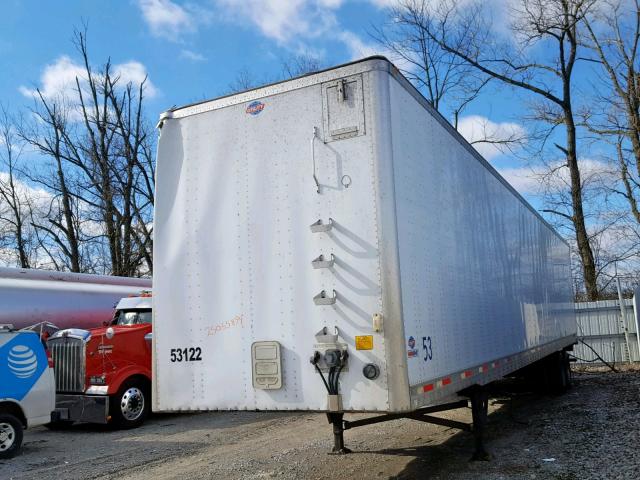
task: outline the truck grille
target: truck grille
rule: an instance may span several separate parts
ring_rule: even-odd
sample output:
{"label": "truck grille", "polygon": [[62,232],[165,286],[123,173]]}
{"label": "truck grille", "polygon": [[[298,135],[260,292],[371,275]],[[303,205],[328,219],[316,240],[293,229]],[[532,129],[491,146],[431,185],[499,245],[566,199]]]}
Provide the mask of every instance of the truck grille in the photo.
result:
{"label": "truck grille", "polygon": [[85,342],[80,339],[69,337],[50,339],[48,344],[54,363],[54,368],[57,392],[84,392],[85,380]]}

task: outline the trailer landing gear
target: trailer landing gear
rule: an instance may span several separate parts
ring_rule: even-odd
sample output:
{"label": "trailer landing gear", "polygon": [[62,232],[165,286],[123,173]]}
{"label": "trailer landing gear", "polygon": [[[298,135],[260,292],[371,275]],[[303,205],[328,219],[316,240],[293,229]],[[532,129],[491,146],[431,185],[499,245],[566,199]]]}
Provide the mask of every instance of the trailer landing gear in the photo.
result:
{"label": "trailer landing gear", "polygon": [[352,451],[344,446],[344,435],[345,423],[343,419],[343,413],[327,413],[328,421],[332,424],[333,428],[334,441],[334,445],[330,454],[339,455],[350,453]]}
{"label": "trailer landing gear", "polygon": [[[347,421],[343,420],[343,412],[333,412],[327,413],[328,421],[333,425],[334,445],[331,454],[346,454],[352,451],[344,446],[344,430],[398,419],[402,418],[406,418],[462,430],[467,431],[473,431],[469,424],[453,420],[434,417],[427,414],[461,408],[466,408],[468,404],[467,400],[461,400],[456,402],[430,407],[426,407],[412,412],[393,414],[388,414],[371,417],[353,421]],[[485,402],[485,419],[486,417],[486,400]],[[476,418],[474,414],[474,423]]]}
{"label": "trailer landing gear", "polygon": [[473,461],[490,461],[490,456],[484,446],[484,438],[486,430],[488,411],[488,393],[486,387],[476,386],[470,389],[468,393],[471,403],[473,425],[472,430],[474,438],[474,453],[471,459]]}

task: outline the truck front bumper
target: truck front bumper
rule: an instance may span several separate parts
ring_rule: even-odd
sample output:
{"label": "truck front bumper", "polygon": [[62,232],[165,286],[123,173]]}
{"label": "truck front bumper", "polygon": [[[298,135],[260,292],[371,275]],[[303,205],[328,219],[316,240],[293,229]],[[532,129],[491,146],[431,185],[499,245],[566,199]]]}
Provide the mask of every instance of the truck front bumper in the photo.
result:
{"label": "truck front bumper", "polygon": [[56,394],[56,406],[55,410],[52,414],[52,421],[78,421],[92,423],[105,424],[108,422],[109,408],[109,397],[105,395],[62,394]]}

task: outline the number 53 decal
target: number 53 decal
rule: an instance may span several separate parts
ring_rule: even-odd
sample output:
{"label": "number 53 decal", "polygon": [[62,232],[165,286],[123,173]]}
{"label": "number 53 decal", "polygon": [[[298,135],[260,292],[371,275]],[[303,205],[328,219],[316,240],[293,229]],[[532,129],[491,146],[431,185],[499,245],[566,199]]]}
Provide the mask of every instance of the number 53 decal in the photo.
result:
{"label": "number 53 decal", "polygon": [[428,337],[422,337],[422,344],[424,352],[424,356],[423,359],[425,362],[432,359],[432,351],[431,338],[430,336]]}

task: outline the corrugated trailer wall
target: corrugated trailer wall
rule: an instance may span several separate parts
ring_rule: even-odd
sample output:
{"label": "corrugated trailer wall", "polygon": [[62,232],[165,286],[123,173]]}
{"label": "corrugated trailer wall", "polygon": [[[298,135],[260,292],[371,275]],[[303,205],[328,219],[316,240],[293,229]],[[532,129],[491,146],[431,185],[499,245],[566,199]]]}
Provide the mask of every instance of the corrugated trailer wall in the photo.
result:
{"label": "corrugated trailer wall", "polygon": [[[636,314],[634,310],[633,300],[627,299],[623,301],[625,309],[625,320],[628,331],[629,357],[626,352],[626,342],[620,308],[619,300],[608,300],[593,302],[583,302],[575,304],[575,309],[578,328],[578,337],[592,347],[606,362],[625,362],[630,360],[636,362],[640,361],[638,345]],[[582,360],[592,361],[596,359],[596,355],[587,347],[581,343],[577,343],[573,353],[579,358],[578,363],[587,363]]]}

